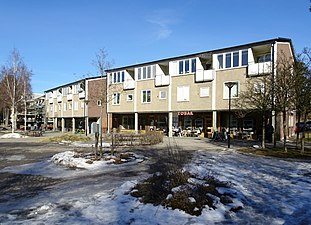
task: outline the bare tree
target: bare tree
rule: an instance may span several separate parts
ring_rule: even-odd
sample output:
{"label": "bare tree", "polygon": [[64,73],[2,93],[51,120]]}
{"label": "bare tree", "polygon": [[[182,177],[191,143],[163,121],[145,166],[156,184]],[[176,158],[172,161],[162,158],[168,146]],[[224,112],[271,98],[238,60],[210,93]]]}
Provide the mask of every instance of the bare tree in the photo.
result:
{"label": "bare tree", "polygon": [[257,112],[261,115],[262,119],[262,148],[265,148],[266,138],[265,140],[266,132],[266,126],[267,116],[271,109],[271,102],[272,104],[271,95],[271,84],[272,84],[270,75],[260,75],[252,78],[250,78],[246,81],[244,90],[240,92],[239,97],[240,98],[234,99],[233,103],[244,115],[253,111]]}
{"label": "bare tree", "polygon": [[12,52],[7,64],[7,65],[2,66],[1,73],[2,81],[1,85],[2,93],[2,98],[6,100],[6,106],[11,110],[12,133],[14,133],[16,129],[16,122],[17,110],[19,110],[26,101],[25,100],[32,94],[31,89],[30,81],[32,73],[27,67],[24,63],[17,49],[14,49]]}
{"label": "bare tree", "polygon": [[294,59],[286,57],[286,56],[282,51],[279,58],[277,61],[276,67],[275,82],[274,88],[275,102],[276,111],[280,112],[282,116],[282,121],[281,121],[283,129],[283,147],[285,152],[287,152],[287,144],[286,146],[287,138],[287,126],[288,126],[287,122],[288,110],[294,109],[293,98],[294,100],[294,85],[296,77],[294,75]]}
{"label": "bare tree", "polygon": [[294,99],[295,107],[297,111],[298,125],[302,117],[304,125],[301,131],[297,130],[296,145],[297,147],[300,131],[301,133],[301,153],[304,153],[305,130],[306,124],[307,115],[311,112],[311,56],[311,49],[305,48],[302,53],[297,54],[293,72],[295,77],[294,82],[295,80],[294,87]]}

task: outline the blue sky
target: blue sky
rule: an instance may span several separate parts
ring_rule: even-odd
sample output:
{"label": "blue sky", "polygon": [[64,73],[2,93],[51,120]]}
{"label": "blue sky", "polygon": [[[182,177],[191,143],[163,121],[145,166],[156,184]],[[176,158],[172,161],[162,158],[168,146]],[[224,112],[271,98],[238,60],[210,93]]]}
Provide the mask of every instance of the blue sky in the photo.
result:
{"label": "blue sky", "polygon": [[309,0],[262,0],[258,1],[242,0],[178,0],[174,1],[124,0],[107,1],[103,0],[26,0],[0,0],[0,65],[5,64],[14,47],[18,49],[28,67],[33,70],[32,85],[33,93],[42,93],[48,89],[83,78],[88,74],[97,75],[96,70],[91,62],[99,48],[105,48],[114,67],[119,67],[166,58],[269,39],[279,37],[291,38],[297,53],[305,47],[311,47],[311,31],[310,27],[311,15],[309,8],[311,4]]}

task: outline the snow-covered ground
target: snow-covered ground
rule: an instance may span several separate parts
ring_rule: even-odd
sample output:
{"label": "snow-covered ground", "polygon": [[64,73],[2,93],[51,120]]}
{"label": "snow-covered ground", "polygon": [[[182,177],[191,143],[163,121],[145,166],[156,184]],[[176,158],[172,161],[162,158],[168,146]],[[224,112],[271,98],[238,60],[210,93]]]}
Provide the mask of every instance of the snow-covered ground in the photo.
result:
{"label": "snow-covered ground", "polygon": [[57,185],[51,189],[42,192],[30,199],[25,200],[19,199],[12,202],[0,202],[0,218],[1,224],[143,224],[272,224],[311,224],[311,161],[303,161],[282,160],[268,157],[260,157],[240,154],[233,151],[221,150],[217,151],[201,150],[194,153],[193,161],[184,168],[200,176],[213,175],[223,181],[230,181],[237,197],[236,205],[240,205],[244,208],[236,213],[230,211],[222,205],[215,210],[206,208],[199,217],[189,215],[179,210],[166,209],[161,206],[154,206],[150,204],[143,204],[129,194],[130,190],[137,183],[137,179],[141,179],[140,175],[125,177],[120,180],[115,176],[121,171],[131,171],[139,167],[138,161],[127,164],[116,165],[100,163],[87,166],[82,163],[84,169],[76,170],[71,170],[55,164],[51,161],[47,161],[15,167],[7,167],[0,171],[41,175],[54,178],[64,178],[68,180],[75,178],[73,182]]}
{"label": "snow-covered ground", "polygon": [[0,135],[0,138],[5,139],[9,139],[16,138],[14,139],[24,138],[28,138],[28,136],[25,136],[18,133],[6,133],[8,134]]}

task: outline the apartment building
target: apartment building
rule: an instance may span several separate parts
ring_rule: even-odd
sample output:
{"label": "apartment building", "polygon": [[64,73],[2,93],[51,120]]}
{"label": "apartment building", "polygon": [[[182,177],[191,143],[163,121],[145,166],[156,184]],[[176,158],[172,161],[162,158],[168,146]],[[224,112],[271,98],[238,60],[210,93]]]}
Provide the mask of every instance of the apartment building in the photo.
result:
{"label": "apartment building", "polygon": [[[46,120],[47,128],[64,132],[84,132],[87,134],[99,131],[100,124],[100,118],[107,118],[106,113],[106,105],[102,103],[103,99],[106,99],[106,93],[102,90],[106,89],[106,77],[90,77],[92,78],[87,78],[53,88],[45,91],[46,97]],[[105,119],[102,119],[102,125],[106,130],[107,123]]]}
{"label": "apartment building", "polygon": [[[274,65],[281,54],[289,58],[294,56],[291,40],[284,38],[276,38],[268,40],[203,52],[133,65],[107,70],[108,97],[112,99],[107,101],[108,127],[134,130],[138,132],[147,126],[159,130],[168,130],[169,137],[173,135],[174,128],[180,127],[184,130],[201,130],[206,137],[214,130],[219,130],[223,127],[229,128],[229,117],[228,108],[229,90],[225,83],[231,82],[235,84],[231,90],[232,99],[239,98],[239,93],[244,90],[247,79],[259,76],[268,75],[273,72]],[[233,131],[247,131],[257,135],[262,127],[261,117],[253,113],[247,115],[240,119],[233,113],[230,118],[230,126]],[[275,132],[280,132],[279,128],[275,128]]]}
{"label": "apartment building", "polygon": [[28,130],[29,129],[33,129],[38,128],[38,129],[44,124],[45,118],[45,96],[42,94],[32,94],[30,98],[26,101],[26,108],[25,106],[25,102],[23,107],[17,112],[17,128],[22,129],[24,129],[25,124]]}

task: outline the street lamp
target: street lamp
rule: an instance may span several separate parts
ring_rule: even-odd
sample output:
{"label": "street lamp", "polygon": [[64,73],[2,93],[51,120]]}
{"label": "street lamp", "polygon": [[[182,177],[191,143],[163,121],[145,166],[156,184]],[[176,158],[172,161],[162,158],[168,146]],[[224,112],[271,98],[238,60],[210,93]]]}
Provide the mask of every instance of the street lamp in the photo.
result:
{"label": "street lamp", "polygon": [[228,134],[228,148],[230,148],[230,141],[231,135],[230,137],[231,131],[231,89],[232,89],[235,84],[236,86],[236,82],[228,82],[224,84],[229,88],[229,127],[228,131],[229,129]]}

